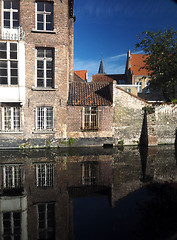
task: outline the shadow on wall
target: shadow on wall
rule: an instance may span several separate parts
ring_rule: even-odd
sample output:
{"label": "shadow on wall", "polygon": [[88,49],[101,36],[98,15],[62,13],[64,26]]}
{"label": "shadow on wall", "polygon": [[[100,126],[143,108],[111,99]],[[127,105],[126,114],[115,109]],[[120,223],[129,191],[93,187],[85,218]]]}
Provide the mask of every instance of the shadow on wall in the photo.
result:
{"label": "shadow on wall", "polygon": [[143,146],[148,146],[148,136],[147,121],[147,113],[145,109],[144,111],[144,115],[142,128],[141,132],[140,141],[140,145],[142,146],[145,145]]}

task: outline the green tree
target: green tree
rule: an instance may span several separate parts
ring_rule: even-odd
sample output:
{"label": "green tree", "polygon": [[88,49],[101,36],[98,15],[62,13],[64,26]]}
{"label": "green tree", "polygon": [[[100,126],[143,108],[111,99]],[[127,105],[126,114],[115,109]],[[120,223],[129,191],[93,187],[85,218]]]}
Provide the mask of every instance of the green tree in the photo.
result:
{"label": "green tree", "polygon": [[177,32],[171,28],[167,29],[163,32],[159,30],[158,32],[146,31],[137,36],[139,41],[136,45],[136,49],[141,48],[147,56],[144,59],[145,64],[144,68],[148,70],[151,77],[150,84],[150,89],[155,90],[161,90],[163,95],[166,102],[170,102],[176,98],[177,98]]}

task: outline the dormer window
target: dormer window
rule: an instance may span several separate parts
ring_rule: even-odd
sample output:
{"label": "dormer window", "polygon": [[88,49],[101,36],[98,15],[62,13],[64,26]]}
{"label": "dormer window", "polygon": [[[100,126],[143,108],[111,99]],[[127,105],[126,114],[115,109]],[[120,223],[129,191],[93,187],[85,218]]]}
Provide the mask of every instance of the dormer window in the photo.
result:
{"label": "dormer window", "polygon": [[9,29],[15,29],[19,27],[19,22],[20,18],[19,16],[20,4],[19,0],[4,0],[2,1],[3,17],[3,27]]}
{"label": "dormer window", "polygon": [[53,31],[53,2],[43,2],[39,1],[41,2],[36,2],[36,30],[43,31]]}

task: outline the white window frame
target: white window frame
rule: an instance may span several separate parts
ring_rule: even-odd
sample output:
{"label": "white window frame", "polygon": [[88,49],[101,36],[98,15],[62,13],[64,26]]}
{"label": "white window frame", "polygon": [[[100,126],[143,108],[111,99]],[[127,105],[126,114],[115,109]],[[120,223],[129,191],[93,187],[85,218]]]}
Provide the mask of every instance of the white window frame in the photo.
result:
{"label": "white window frame", "polygon": [[[36,1],[35,4],[35,13],[36,25],[35,23],[36,27],[36,31],[53,31],[54,27],[54,22],[53,17],[54,19],[53,6],[53,2],[47,1]],[[38,15],[42,15],[43,17],[43,29],[38,29]],[[52,20],[51,25],[52,23],[52,29],[48,30],[47,29],[47,16],[49,16],[52,15]],[[38,3],[44,3],[44,11],[38,11],[37,8]],[[46,8],[46,4],[51,4],[52,6],[52,10],[50,13],[50,11],[48,12]]]}
{"label": "white window frame", "polygon": [[18,188],[22,188],[23,184],[23,168],[21,164],[17,164],[15,165],[6,165],[2,166],[3,180],[3,188],[6,189]]}
{"label": "white window frame", "polygon": [[[44,239],[48,239],[48,237],[52,234],[55,235],[55,204],[53,203],[47,202],[49,203],[41,203],[37,204],[37,208],[38,222],[38,239],[40,239],[40,235],[41,231],[43,236],[45,233]],[[44,207],[44,211],[42,213],[40,217],[40,214],[39,207],[40,205]],[[49,212],[48,207],[50,204],[53,208],[53,211]],[[49,221],[51,223],[52,220],[54,224],[53,226],[48,226]],[[44,226],[42,227],[41,228],[40,224],[41,226],[40,221],[42,221]],[[53,235],[52,237],[54,237]],[[49,236],[48,235],[49,233]]]}
{"label": "white window frame", "polygon": [[[19,69],[18,53],[18,49],[19,47],[17,42],[12,42],[6,41],[8,42],[2,42],[0,43],[5,43],[6,45],[6,56],[8,57],[4,58],[0,58],[0,61],[5,62],[7,62],[7,84],[3,84],[1,83],[0,85],[9,85],[7,86],[14,85],[18,85],[19,81],[19,73],[18,69]],[[13,70],[12,66],[11,68],[11,63],[14,62],[18,63],[17,64],[17,68],[13,68],[17,70],[17,76],[14,77],[17,77],[17,83],[13,84],[12,85],[11,78],[14,76],[11,74],[11,70]],[[11,54],[12,51],[10,51],[11,44],[16,44],[17,48],[17,58],[11,58],[10,54]]]}
{"label": "white window frame", "polygon": [[[36,87],[43,88],[54,88],[54,49],[52,48],[47,48],[37,47],[36,49]],[[41,69],[41,71],[43,70],[43,74],[44,76],[40,78],[39,76],[39,79],[43,80],[43,86],[37,86],[39,85],[38,82],[38,70],[40,71]],[[38,50],[44,50],[44,57],[39,57],[37,56],[38,54]],[[47,50],[51,50],[52,52],[52,57],[48,57],[46,56],[46,52]],[[38,61],[44,62],[43,63],[43,69],[42,69],[38,68]],[[53,77],[49,78],[47,75],[47,71],[52,71],[52,76]],[[52,68],[47,68],[47,62],[51,62],[52,66]],[[48,79],[52,79],[51,80],[51,85],[47,86],[48,85],[47,83]]]}
{"label": "white window frame", "polygon": [[21,107],[19,106],[3,106],[2,109],[2,131],[8,132],[15,131],[13,132],[17,131],[17,132],[21,130]]}
{"label": "white window frame", "polygon": [[82,185],[94,185],[96,181],[96,169],[93,167],[96,167],[92,164],[94,163],[84,162],[86,163],[82,163],[81,166],[81,170],[82,176],[81,181]]}
{"label": "white window frame", "polygon": [[[42,106],[41,107],[37,107],[36,110],[36,130],[39,131],[53,131],[54,129],[54,108],[50,106],[46,107]],[[51,128],[50,125],[48,125],[47,118],[49,112],[47,111],[51,111],[52,115],[51,116],[52,119]],[[40,124],[39,122],[40,120]]]}
{"label": "white window frame", "polygon": [[[2,0],[2,27],[6,29],[15,29],[19,28],[20,24],[20,1],[18,0],[16,1],[19,2],[19,9],[14,9],[13,10],[12,5],[10,9],[6,9],[4,8],[4,4],[5,0]],[[5,27],[4,24],[4,12],[9,12],[10,14],[10,27]],[[13,13],[18,13],[18,19],[19,23],[17,27],[14,28],[13,25]],[[10,1],[12,4],[12,0]]]}
{"label": "white window frame", "polygon": [[35,164],[36,178],[36,186],[39,187],[53,187],[54,185],[54,164],[52,163],[37,163],[39,164]]}
{"label": "white window frame", "polygon": [[[83,109],[82,114],[83,112],[82,121],[82,129],[85,130],[98,130],[99,126],[98,128],[98,107],[94,106],[85,106],[87,107],[83,107]],[[93,109],[95,112],[94,114],[92,111]]]}
{"label": "white window frame", "polygon": [[138,93],[142,93],[142,82],[140,81],[138,82],[136,82],[137,87],[138,85],[137,91]]}

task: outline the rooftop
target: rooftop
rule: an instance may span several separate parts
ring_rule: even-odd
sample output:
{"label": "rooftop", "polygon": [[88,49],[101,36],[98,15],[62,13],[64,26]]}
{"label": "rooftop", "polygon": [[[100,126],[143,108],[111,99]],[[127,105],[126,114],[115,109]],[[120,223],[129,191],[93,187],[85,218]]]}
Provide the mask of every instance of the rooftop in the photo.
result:
{"label": "rooftop", "polygon": [[108,106],[112,105],[112,84],[108,83],[84,83],[72,82],[74,83],[70,83],[69,87],[68,104],[70,106]]}

